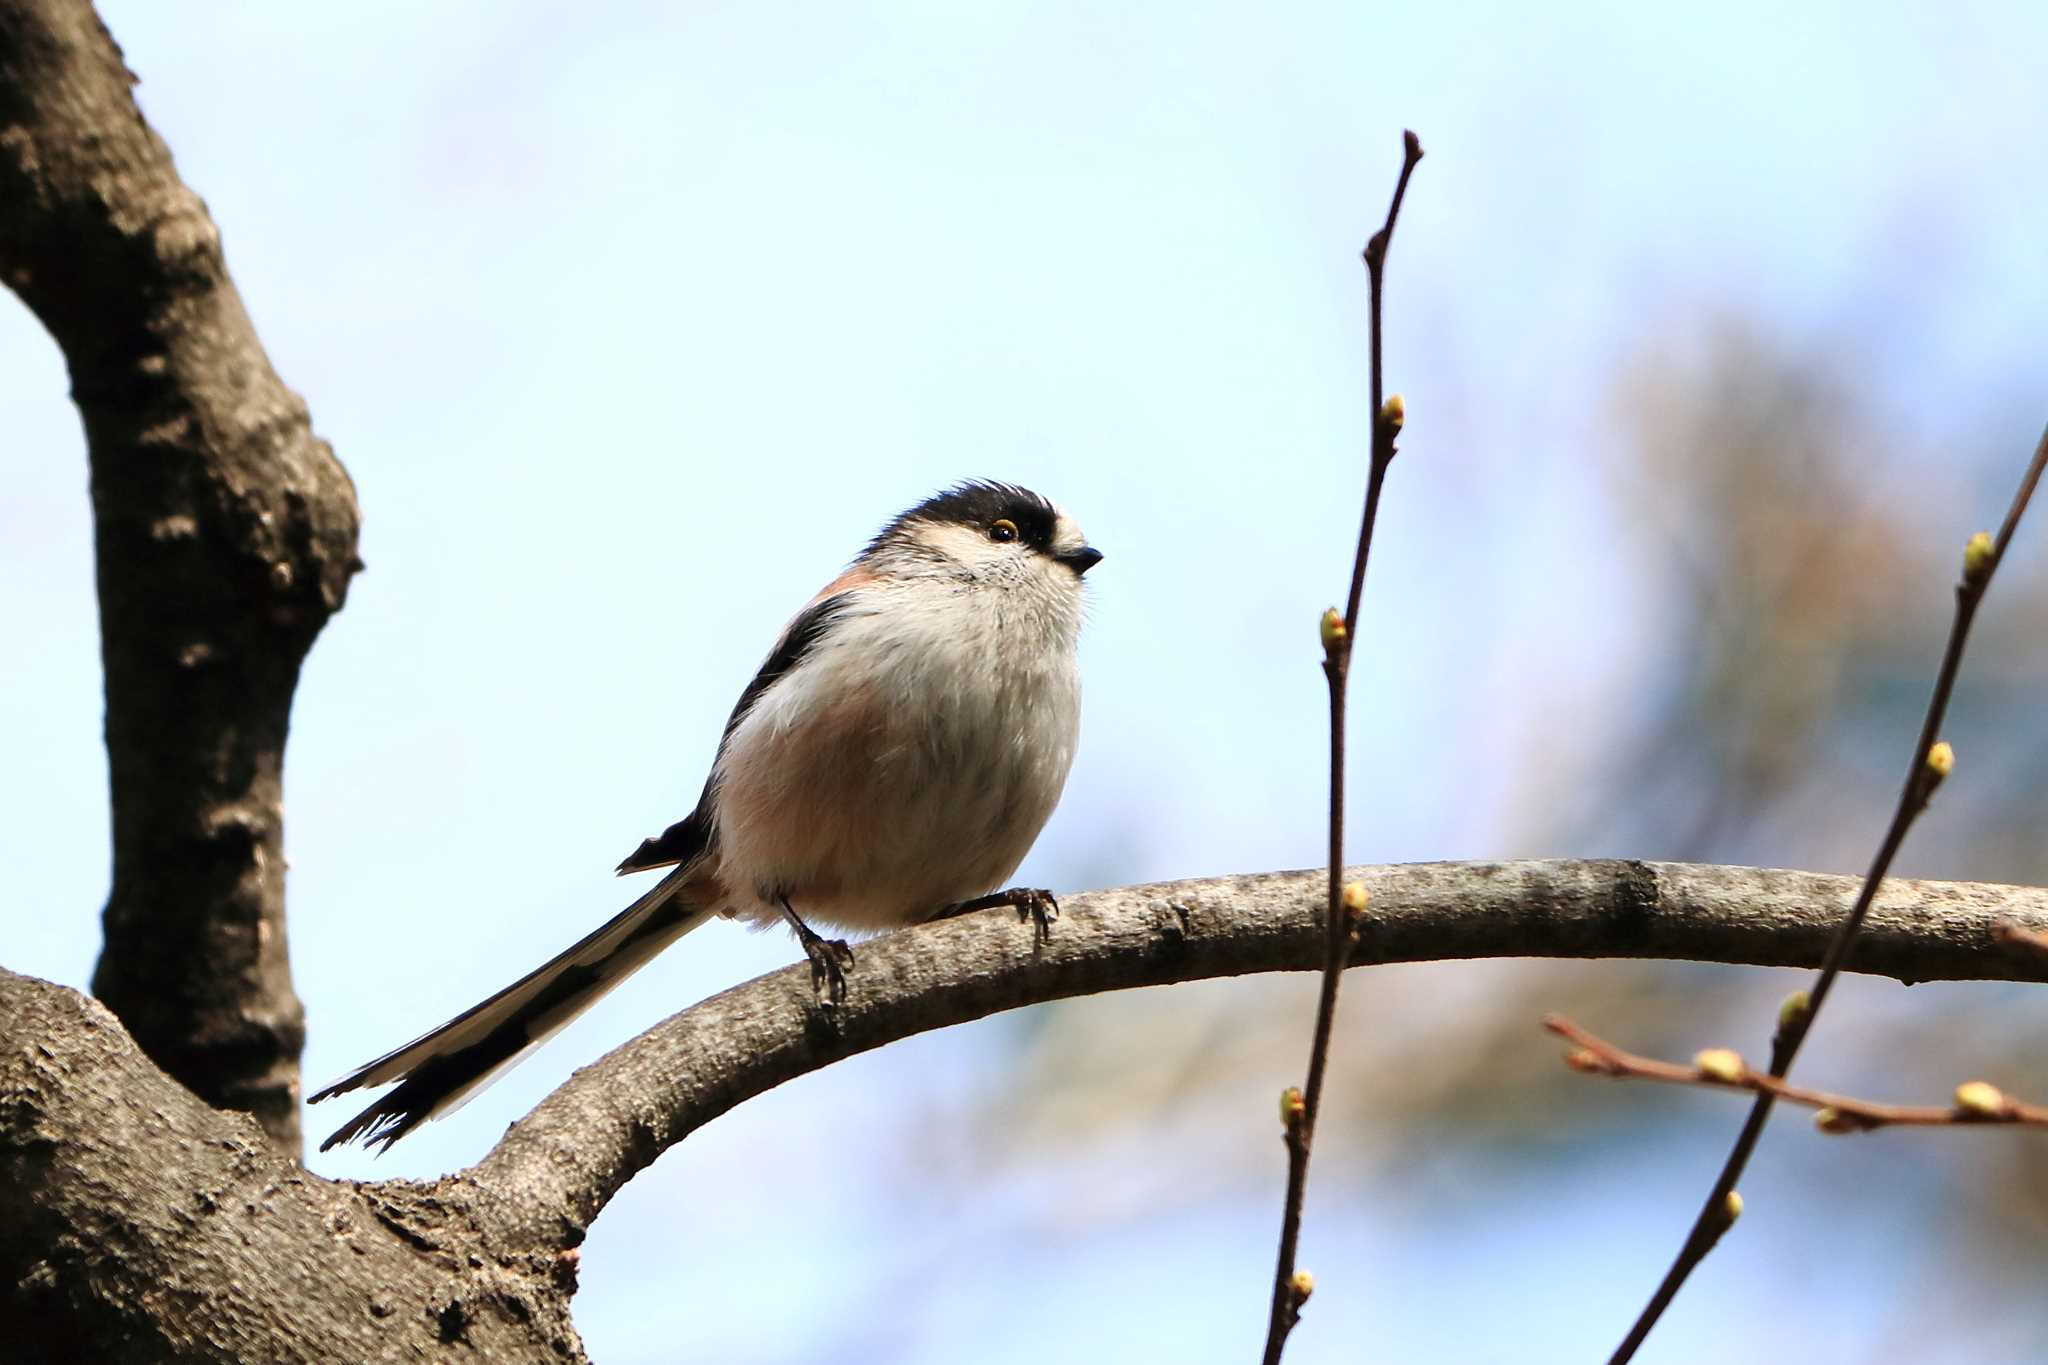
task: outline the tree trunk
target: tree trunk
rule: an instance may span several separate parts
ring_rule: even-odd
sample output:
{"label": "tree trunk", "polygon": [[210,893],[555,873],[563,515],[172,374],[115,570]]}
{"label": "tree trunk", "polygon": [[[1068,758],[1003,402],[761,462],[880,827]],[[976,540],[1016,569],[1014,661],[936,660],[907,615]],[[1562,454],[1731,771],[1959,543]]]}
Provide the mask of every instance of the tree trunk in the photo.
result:
{"label": "tree trunk", "polygon": [[274,374],[226,272],[218,232],[132,100],[134,78],[86,0],[0,0],[0,273],[63,349],[88,440],[104,667],[114,875],[94,989],[154,1061],[210,1103],[253,1112],[280,1150],[296,1155],[303,1011],[291,983],[286,947],[281,780],[289,710],[302,660],[358,569],[354,488],[328,446],[313,435],[305,406]]}

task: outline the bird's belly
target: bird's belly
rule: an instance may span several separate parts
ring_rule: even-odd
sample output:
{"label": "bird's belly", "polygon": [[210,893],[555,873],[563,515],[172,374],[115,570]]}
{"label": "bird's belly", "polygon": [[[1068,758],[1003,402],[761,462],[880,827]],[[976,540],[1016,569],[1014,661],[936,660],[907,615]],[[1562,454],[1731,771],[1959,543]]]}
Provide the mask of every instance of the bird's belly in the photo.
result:
{"label": "bird's belly", "polygon": [[765,919],[778,914],[777,898],[784,895],[806,920],[842,928],[877,929],[918,921],[941,907],[995,890],[1017,869],[1056,803],[1074,751],[1074,694],[1055,679],[1046,687],[1015,686],[983,697],[949,697],[944,704],[905,704],[859,687],[836,687],[828,701],[746,718],[731,737],[716,799],[721,873],[742,916]]}

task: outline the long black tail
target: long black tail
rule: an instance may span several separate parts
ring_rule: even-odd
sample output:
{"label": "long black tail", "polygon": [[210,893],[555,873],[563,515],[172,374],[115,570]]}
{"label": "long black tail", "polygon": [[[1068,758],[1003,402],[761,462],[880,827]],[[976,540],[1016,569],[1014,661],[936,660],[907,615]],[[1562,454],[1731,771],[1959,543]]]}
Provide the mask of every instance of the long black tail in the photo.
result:
{"label": "long black tail", "polygon": [[357,1069],[312,1096],[313,1103],[363,1087],[403,1082],[327,1137],[321,1151],[361,1137],[366,1146],[382,1143],[384,1151],[427,1119],[450,1112],[547,1039],[670,944],[711,917],[713,910],[692,906],[678,898],[690,868],[680,866],[610,921],[540,968],[425,1035]]}

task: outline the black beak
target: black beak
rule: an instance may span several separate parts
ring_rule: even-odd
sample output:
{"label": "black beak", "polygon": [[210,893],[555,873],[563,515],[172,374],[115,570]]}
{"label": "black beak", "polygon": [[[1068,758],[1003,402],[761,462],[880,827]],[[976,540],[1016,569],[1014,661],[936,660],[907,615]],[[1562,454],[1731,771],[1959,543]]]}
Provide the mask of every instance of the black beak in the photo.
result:
{"label": "black beak", "polygon": [[1078,576],[1082,575],[1104,558],[1101,552],[1090,546],[1084,546],[1077,549],[1057,553],[1053,558],[1070,569]]}

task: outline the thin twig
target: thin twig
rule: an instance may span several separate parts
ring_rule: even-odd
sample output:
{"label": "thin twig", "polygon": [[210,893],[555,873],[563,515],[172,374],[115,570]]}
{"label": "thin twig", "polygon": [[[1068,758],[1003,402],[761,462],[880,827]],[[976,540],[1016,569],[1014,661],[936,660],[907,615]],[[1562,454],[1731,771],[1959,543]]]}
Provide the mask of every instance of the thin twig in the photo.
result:
{"label": "thin twig", "polygon": [[1366,901],[1361,893],[1347,900],[1343,878],[1345,711],[1349,664],[1381,492],[1402,420],[1402,405],[1383,400],[1382,305],[1386,254],[1411,174],[1424,153],[1414,132],[1404,130],[1404,158],[1384,224],[1371,238],[1362,254],[1369,273],[1371,453],[1365,502],[1345,614],[1326,613],[1322,632],[1330,709],[1329,868],[1326,930],[1327,948],[1306,1081],[1299,1091],[1291,1087],[1282,1096],[1283,1133],[1288,1155],[1288,1177],[1263,1364],[1276,1365],[1314,1282],[1295,1266],[1311,1145],[1323,1087],[1339,987],[1357,936],[1357,921]]}
{"label": "thin twig", "polygon": [[1554,1014],[1544,1017],[1544,1027],[1576,1045],[1564,1058],[1567,1065],[1581,1073],[1758,1093],[1817,1110],[1816,1122],[1821,1131],[1836,1135],[1891,1126],[1953,1126],[2013,1124],[2048,1127],[2048,1108],[2013,1099],[1985,1081],[1968,1081],[1957,1087],[1953,1104],[1945,1106],[1889,1105],[1792,1085],[1767,1073],[1753,1071],[1732,1049],[1704,1049],[1689,1066],[1630,1053],[1588,1032],[1566,1018]]}
{"label": "thin twig", "polygon": [[[1770,1076],[1784,1077],[1841,971],[1880,885],[1915,818],[1922,812],[1953,756],[1935,740],[1944,719],[1975,613],[2048,462],[2048,431],[2044,431],[1995,540],[1980,533],[1966,546],[1963,573],[1956,587],[1956,614],[1893,818],[1855,903],[1832,940],[1804,1009],[1787,1010],[1773,1039]],[[1731,1221],[1730,1200],[1776,1100],[1774,1093],[1760,1091],[1715,1184],[1665,1277],[1610,1360],[1610,1365],[1622,1365],[1631,1359],[1685,1281]]]}
{"label": "thin twig", "polygon": [[1410,177],[1424,154],[1413,131],[1404,131],[1404,159],[1384,225],[1369,240],[1362,254],[1369,273],[1369,353],[1370,399],[1373,424],[1372,447],[1367,494],[1344,619],[1344,667],[1348,669],[1351,636],[1355,635],[1382,483],[1396,452],[1393,444],[1402,424],[1401,411],[1388,412],[1384,399],[1382,345],[1382,305],[1386,254]]}

